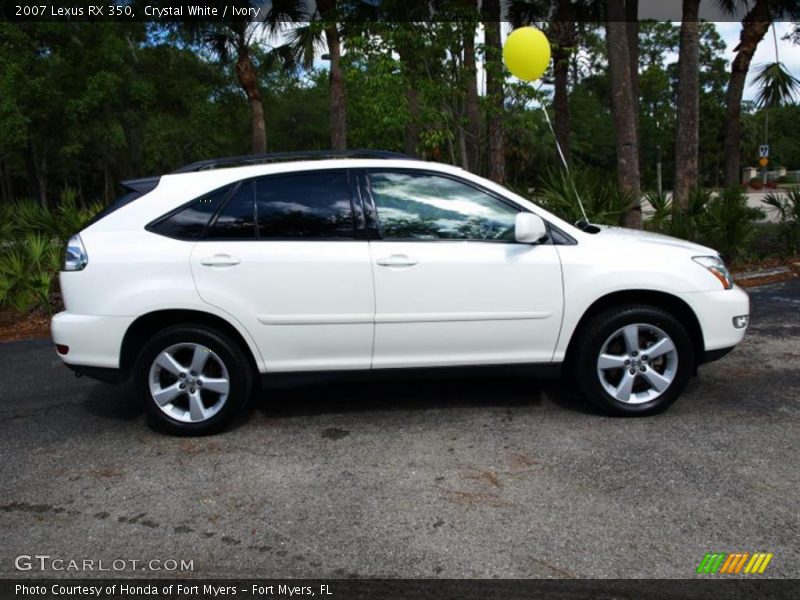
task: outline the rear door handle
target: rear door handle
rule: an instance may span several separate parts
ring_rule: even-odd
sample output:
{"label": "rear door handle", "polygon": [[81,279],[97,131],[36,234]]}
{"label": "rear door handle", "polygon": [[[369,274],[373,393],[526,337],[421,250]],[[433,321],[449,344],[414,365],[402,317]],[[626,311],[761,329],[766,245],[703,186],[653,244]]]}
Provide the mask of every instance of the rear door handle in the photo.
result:
{"label": "rear door handle", "polygon": [[380,258],[376,261],[378,265],[392,267],[409,267],[417,264],[418,260],[405,255],[394,254],[388,257]]}
{"label": "rear door handle", "polygon": [[219,267],[234,266],[240,263],[242,261],[237,257],[225,254],[217,254],[212,256],[203,258],[200,261],[202,265],[207,266]]}

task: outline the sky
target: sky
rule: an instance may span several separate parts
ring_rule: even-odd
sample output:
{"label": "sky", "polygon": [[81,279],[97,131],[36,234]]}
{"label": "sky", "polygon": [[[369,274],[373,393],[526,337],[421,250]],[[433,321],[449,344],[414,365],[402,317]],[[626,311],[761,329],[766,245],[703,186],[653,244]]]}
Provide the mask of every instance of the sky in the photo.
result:
{"label": "sky", "polygon": [[[782,39],[785,35],[793,30],[792,22],[778,22],[773,24],[777,38],[778,52],[779,58],[796,78],[800,79],[800,45],[795,45],[789,40]],[[757,88],[751,84],[758,65],[769,62],[775,62],[775,47],[772,27],[767,35],[758,46],[752,61],[748,76],[748,82],[744,94],[744,100],[753,100],[757,93]],[[741,28],[741,22],[729,21],[721,22],[717,21],[715,24],[719,33],[727,45],[727,50],[723,55],[730,65],[736,55],[734,49],[738,45]],[[480,63],[478,67],[479,88],[481,95],[485,87],[484,76]],[[314,61],[316,67],[327,68],[327,61],[322,61],[319,57]],[[675,53],[666,55],[667,62],[676,62],[679,56]],[[284,40],[272,38],[269,43],[273,45],[279,45]],[[482,32],[479,27],[477,42],[482,42]],[[508,36],[508,31],[504,27],[503,39]],[[282,38],[282,34],[278,34],[277,38]]]}

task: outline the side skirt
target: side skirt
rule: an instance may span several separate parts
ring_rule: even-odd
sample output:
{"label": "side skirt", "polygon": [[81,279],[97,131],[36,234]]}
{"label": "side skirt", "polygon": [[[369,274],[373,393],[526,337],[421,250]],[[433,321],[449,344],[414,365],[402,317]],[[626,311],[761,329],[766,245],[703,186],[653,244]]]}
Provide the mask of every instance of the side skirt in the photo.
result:
{"label": "side skirt", "polygon": [[556,379],[562,375],[562,363],[535,363],[525,364],[443,367],[405,368],[387,368],[371,370],[359,370],[261,373],[262,388],[281,388],[332,382],[354,382],[414,380],[462,379],[517,377],[528,377],[540,379]]}

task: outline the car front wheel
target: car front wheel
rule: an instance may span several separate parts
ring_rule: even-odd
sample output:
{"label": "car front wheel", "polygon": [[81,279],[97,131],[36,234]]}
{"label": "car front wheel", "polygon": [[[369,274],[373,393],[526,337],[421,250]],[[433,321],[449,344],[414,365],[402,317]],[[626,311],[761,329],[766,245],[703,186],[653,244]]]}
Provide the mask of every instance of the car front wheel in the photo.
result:
{"label": "car front wheel", "polygon": [[200,435],[217,432],[230,423],[246,404],[252,385],[252,374],[249,361],[237,344],[220,332],[201,326],[177,325],[156,334],[143,349],[135,368],[135,382],[137,395],[143,404],[150,422],[158,428],[174,433]]}
{"label": "car front wheel", "polygon": [[624,416],[642,416],[662,411],[678,398],[687,384],[694,366],[694,353],[690,337],[684,326],[669,313],[657,307],[645,305],[628,305],[605,311],[593,317],[581,334],[576,360],[577,383],[585,397],[609,414]]}

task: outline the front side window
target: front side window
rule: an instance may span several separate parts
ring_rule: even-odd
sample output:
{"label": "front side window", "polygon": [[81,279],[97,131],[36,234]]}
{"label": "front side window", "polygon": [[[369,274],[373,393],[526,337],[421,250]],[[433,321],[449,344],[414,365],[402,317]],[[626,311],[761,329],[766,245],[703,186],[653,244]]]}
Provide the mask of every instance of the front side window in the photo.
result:
{"label": "front side window", "polygon": [[199,239],[212,216],[221,205],[233,186],[228,185],[223,188],[213,191],[196,199],[186,206],[166,217],[161,219],[148,227],[150,231],[166,236],[184,240],[194,240]]}
{"label": "front side window", "polygon": [[371,193],[377,209],[381,238],[391,240],[450,240],[513,241],[516,216],[519,210],[484,192],[465,183],[443,176],[425,173],[393,172],[373,172],[368,175]]}
{"label": "front side window", "polygon": [[260,239],[352,239],[354,235],[354,226],[347,171],[333,171],[329,172],[307,172],[261,179],[256,182],[256,211],[258,219],[258,233]]}

